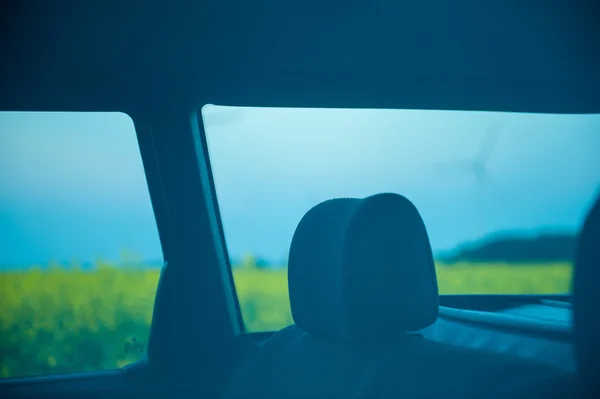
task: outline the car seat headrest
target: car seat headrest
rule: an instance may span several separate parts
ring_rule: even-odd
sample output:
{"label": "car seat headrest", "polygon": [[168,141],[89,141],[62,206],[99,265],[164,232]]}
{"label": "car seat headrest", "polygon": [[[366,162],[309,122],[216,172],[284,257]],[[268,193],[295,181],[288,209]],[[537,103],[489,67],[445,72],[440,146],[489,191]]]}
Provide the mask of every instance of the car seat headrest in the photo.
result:
{"label": "car seat headrest", "polygon": [[597,357],[600,352],[600,312],[598,306],[600,306],[600,291],[598,287],[600,281],[600,196],[589,213],[585,221],[579,237],[574,269],[573,286],[573,311],[575,342],[575,349],[579,374],[585,386],[599,388],[596,370]]}
{"label": "car seat headrest", "polygon": [[421,329],[434,323],[438,314],[438,287],[432,251],[425,225],[416,207],[405,197],[395,194],[379,194],[362,199],[352,198],[332,199],[319,204],[308,211],[298,225],[292,240],[289,257],[288,280],[292,315],[298,327],[308,332],[362,341],[378,341],[397,336],[402,333]]}

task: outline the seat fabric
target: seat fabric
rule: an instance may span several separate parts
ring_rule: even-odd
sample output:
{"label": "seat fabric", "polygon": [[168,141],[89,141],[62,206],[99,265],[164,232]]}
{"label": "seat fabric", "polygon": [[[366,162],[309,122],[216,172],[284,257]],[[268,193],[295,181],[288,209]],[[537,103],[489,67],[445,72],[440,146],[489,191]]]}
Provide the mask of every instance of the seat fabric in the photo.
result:
{"label": "seat fabric", "polygon": [[573,313],[577,364],[579,380],[578,385],[585,395],[591,397],[600,397],[600,381],[597,365],[600,361],[600,274],[600,195],[587,216],[580,234],[575,262],[573,284]]}

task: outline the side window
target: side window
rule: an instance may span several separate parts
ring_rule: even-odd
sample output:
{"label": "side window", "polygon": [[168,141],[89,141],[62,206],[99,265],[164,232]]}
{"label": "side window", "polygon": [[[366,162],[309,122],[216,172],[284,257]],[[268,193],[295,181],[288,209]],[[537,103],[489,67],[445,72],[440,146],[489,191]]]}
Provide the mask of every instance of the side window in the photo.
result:
{"label": "side window", "polygon": [[133,122],[127,115],[119,113],[81,113],[1,112],[0,120],[0,377],[6,378],[115,369],[144,357],[148,339],[155,293],[162,264],[162,253]]}
{"label": "side window", "polygon": [[440,294],[558,294],[570,292],[571,264],[578,229],[600,185],[600,134],[600,115],[567,115],[418,110],[334,109],[231,107],[206,105],[202,112],[222,222],[243,317],[248,331],[274,330],[292,323],[287,288],[287,254],[295,228],[306,211],[321,201],[336,197],[363,197],[382,192],[395,192],[409,197],[420,211],[427,226],[436,261]]}

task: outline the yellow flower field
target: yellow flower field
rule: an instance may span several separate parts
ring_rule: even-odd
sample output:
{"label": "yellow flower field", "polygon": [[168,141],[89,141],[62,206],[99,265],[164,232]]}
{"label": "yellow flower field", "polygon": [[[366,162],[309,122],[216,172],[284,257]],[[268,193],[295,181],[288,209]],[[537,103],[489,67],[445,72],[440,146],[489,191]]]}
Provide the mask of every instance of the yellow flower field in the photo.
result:
{"label": "yellow flower field", "polygon": [[[160,271],[99,265],[94,271],[86,271],[75,268],[54,268],[0,273],[0,374],[1,378],[88,371],[116,368],[143,356],[151,322],[154,298]],[[437,265],[440,294],[547,294],[569,292],[571,273],[570,263],[537,265],[475,264]],[[234,278],[247,331],[274,330],[292,323],[290,311],[285,270],[245,269],[235,269]]]}

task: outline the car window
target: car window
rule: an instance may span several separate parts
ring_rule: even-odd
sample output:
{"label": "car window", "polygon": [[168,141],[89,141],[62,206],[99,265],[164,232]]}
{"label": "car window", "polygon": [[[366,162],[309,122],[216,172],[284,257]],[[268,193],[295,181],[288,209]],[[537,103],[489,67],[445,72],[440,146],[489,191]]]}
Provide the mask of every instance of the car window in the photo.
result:
{"label": "car window", "polygon": [[277,329],[291,323],[286,277],[287,254],[295,227],[306,211],[317,203],[335,197],[363,197],[381,192],[393,192],[405,195],[416,204],[426,223],[435,255],[441,294],[548,294],[569,292],[571,279],[571,264],[576,232],[600,182],[600,115],[565,115],[452,111],[330,109],[244,108],[206,105],[202,112],[224,231],[244,320],[248,331]]}
{"label": "car window", "polygon": [[133,122],[127,115],[119,113],[78,113],[0,112],[0,377],[5,378],[114,369],[142,358],[145,354],[162,257],[162,253]]}

